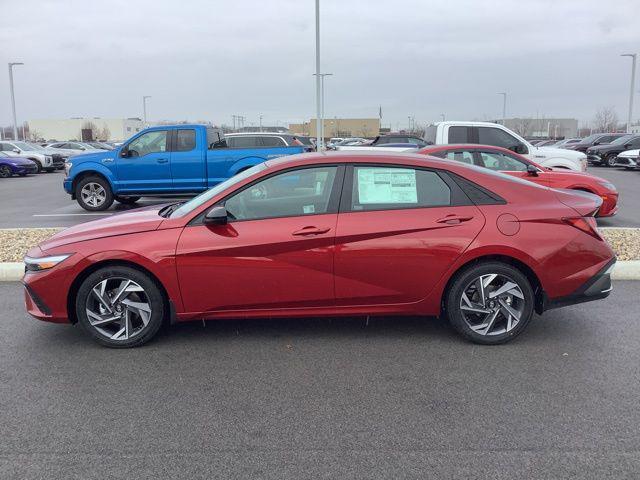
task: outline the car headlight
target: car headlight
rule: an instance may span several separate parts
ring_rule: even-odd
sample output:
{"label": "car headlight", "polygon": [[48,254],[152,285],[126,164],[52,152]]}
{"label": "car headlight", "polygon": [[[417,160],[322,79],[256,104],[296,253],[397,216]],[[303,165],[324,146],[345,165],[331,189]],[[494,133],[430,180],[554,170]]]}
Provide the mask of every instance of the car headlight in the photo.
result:
{"label": "car headlight", "polygon": [[65,173],[68,176],[70,172],[71,166],[72,168],[72,163],[67,161],[64,165]]}
{"label": "car headlight", "polygon": [[611,183],[607,181],[597,181],[597,183],[607,189],[615,192],[616,190],[617,192],[616,186]]}
{"label": "car headlight", "polygon": [[73,254],[63,254],[59,255],[41,257],[37,258],[29,257],[28,256],[24,258],[25,268],[26,272],[36,272],[50,269],[54,267],[62,262],[71,256]]}

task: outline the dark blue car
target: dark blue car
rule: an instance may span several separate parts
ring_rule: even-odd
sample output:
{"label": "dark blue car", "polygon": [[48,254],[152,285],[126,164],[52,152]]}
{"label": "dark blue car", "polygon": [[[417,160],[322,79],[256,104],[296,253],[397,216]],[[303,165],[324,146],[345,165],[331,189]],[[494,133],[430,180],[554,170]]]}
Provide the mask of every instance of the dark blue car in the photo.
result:
{"label": "dark blue car", "polygon": [[0,152],[0,178],[7,178],[13,175],[25,176],[31,173],[37,173],[37,165],[32,160],[17,156],[11,156],[4,152]]}

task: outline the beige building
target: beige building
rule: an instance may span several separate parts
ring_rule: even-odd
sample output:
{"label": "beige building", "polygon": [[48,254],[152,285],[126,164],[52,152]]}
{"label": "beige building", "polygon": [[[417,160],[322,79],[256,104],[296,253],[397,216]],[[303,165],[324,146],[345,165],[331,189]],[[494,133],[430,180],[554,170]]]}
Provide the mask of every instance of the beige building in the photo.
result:
{"label": "beige building", "polygon": [[[380,131],[380,118],[326,118],[324,121],[324,130],[326,138],[337,137],[345,138],[346,137],[367,137],[371,138],[379,135]],[[294,134],[309,136],[315,136],[317,123],[316,119],[312,119],[308,122],[297,124],[289,124],[289,131]]]}
{"label": "beige building", "polygon": [[94,118],[48,119],[37,119],[28,121],[30,135],[40,139],[61,141],[72,140],[110,140],[121,141],[127,139],[144,128],[144,122],[138,118],[122,118],[114,119],[94,117]]}

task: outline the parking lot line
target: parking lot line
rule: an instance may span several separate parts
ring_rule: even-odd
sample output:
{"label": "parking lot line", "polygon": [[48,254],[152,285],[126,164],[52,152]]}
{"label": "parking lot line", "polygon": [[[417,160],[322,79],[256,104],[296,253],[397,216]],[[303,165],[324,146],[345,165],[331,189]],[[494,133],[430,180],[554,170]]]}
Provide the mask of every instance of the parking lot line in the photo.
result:
{"label": "parking lot line", "polygon": [[54,217],[75,216],[109,216],[114,214],[112,213],[70,213],[68,214],[34,214],[31,216],[36,217]]}

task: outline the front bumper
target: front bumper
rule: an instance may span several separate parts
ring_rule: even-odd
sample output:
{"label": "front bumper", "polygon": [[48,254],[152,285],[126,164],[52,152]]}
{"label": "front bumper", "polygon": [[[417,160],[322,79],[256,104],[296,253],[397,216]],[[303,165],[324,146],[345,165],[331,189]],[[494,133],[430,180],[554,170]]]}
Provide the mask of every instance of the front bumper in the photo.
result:
{"label": "front bumper", "polygon": [[601,164],[603,160],[602,161],[602,157],[598,154],[589,153],[588,155],[587,153],[587,160],[590,164],[591,163]]}
{"label": "front bumper", "polygon": [[22,175],[29,174],[33,174],[37,173],[37,167],[34,162],[34,164],[30,165],[19,165],[12,167],[12,170],[14,174]]}
{"label": "front bumper", "polygon": [[632,168],[640,168],[640,157],[622,157],[618,156],[616,159],[615,166],[619,167]]}
{"label": "front bumper", "polygon": [[536,312],[541,313],[548,310],[576,304],[607,298],[612,290],[611,275],[617,259],[614,257],[592,277],[574,292],[566,296],[549,299],[544,291],[536,307]]}

